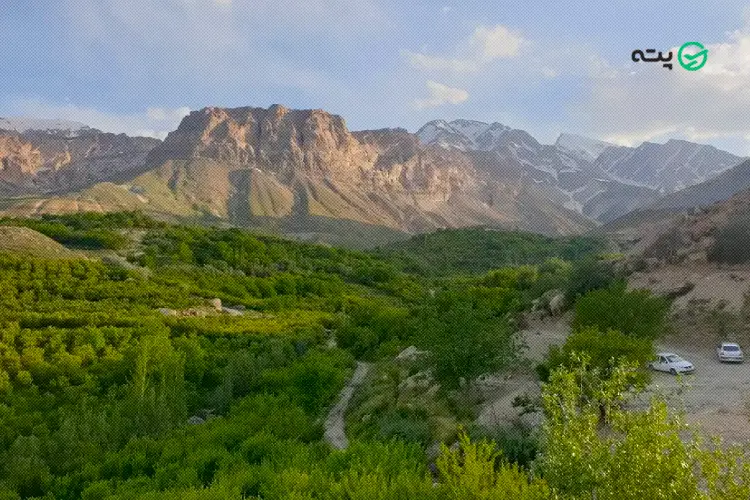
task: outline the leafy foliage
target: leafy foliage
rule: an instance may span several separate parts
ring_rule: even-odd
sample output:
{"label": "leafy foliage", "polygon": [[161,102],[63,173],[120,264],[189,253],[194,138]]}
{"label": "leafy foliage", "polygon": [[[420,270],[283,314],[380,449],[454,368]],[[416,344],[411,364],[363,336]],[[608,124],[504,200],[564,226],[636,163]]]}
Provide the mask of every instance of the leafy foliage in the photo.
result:
{"label": "leafy foliage", "polygon": [[514,357],[516,351],[515,336],[507,322],[491,304],[485,302],[482,294],[466,297],[462,295],[447,292],[439,295],[417,315],[419,345],[429,353],[429,361],[432,372],[437,381],[446,389],[453,389],[459,387],[461,381],[470,382],[480,375],[499,370],[508,364]]}
{"label": "leafy foliage", "polygon": [[594,290],[606,288],[615,282],[616,276],[611,261],[600,260],[593,258],[586,258],[573,264],[569,280],[567,284],[566,294],[568,302],[572,303],[580,296],[584,295]]}
{"label": "leafy foliage", "polygon": [[[625,410],[632,366],[619,364],[608,378],[592,377],[592,370],[583,359],[574,369],[559,369],[554,371],[543,392],[543,404],[546,418],[543,427],[543,452],[537,465],[550,487],[564,498],[608,500],[665,499],[683,498],[696,499],[741,499],[750,496],[750,472],[744,450],[736,447],[706,447],[699,437],[685,438],[686,425],[680,415],[670,415],[666,402],[657,398],[643,411]],[[605,430],[599,425],[602,405],[606,408],[607,424]],[[590,393],[598,394],[597,398],[589,398]]]}
{"label": "leafy foliage", "polygon": [[627,291],[625,281],[620,281],[604,289],[593,290],[578,299],[575,306],[575,315],[572,325],[574,330],[589,326],[598,327],[601,331],[614,330],[642,339],[654,340],[664,332],[667,313],[670,305],[669,301],[661,297],[653,296],[649,290],[639,290]]}
{"label": "leafy foliage", "polygon": [[376,253],[386,258],[396,260],[405,271],[432,276],[448,276],[458,274],[479,274],[504,266],[516,266],[526,264],[539,264],[552,257],[573,261],[594,255],[606,249],[605,241],[591,237],[576,237],[555,239],[534,234],[517,231],[503,231],[481,228],[439,230],[433,233],[416,235],[407,241],[380,248]]}
{"label": "leafy foliage", "polygon": [[740,264],[750,261],[750,211],[745,211],[742,213],[736,214],[721,228],[717,231],[714,244],[709,254],[710,260],[732,264]]}

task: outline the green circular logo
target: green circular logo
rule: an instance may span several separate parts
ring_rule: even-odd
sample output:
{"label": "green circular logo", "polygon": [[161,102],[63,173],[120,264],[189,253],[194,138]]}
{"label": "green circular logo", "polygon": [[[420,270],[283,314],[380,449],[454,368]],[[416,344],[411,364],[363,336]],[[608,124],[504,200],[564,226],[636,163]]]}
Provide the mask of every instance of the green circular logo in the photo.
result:
{"label": "green circular logo", "polygon": [[708,49],[705,48],[704,45],[698,42],[686,42],[679,48],[678,55],[678,62],[685,70],[692,71],[696,71],[702,68],[706,64],[708,57]]}

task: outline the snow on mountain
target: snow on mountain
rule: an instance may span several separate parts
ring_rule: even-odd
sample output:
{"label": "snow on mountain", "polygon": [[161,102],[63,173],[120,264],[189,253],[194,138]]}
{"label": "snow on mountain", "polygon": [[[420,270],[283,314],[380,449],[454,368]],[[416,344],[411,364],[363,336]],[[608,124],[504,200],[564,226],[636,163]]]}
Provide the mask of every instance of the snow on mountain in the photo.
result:
{"label": "snow on mountain", "polygon": [[610,219],[644,203],[649,203],[658,197],[709,179],[741,162],[741,158],[713,147],[680,140],[670,140],[664,144],[645,142],[637,147],[625,147],[571,133],[561,133],[553,145],[541,144],[527,132],[497,123],[490,124],[471,120],[436,120],[426,124],[416,133],[422,143],[435,145],[448,150],[460,150],[468,153],[491,152],[493,156],[483,157],[482,161],[496,164],[486,166],[489,171],[510,168],[545,186],[551,196],[563,195],[567,205],[582,213],[604,219]]}
{"label": "snow on mountain", "polygon": [[92,130],[88,126],[82,123],[73,121],[57,119],[43,119],[19,116],[17,117],[0,117],[0,130],[13,130],[21,133],[29,131],[37,131],[66,132],[72,135],[84,130]]}
{"label": "snow on mountain", "polygon": [[556,147],[570,151],[586,158],[590,161],[593,161],[607,148],[614,145],[610,143],[574,134],[566,133],[561,133],[555,144]]}

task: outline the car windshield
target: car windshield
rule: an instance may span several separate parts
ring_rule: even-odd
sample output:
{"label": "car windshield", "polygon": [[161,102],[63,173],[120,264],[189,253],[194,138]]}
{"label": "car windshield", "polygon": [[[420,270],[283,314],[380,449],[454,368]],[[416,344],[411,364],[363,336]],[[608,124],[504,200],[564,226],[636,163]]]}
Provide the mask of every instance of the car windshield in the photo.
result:
{"label": "car windshield", "polygon": [[683,359],[676,355],[668,355],[670,356],[666,356],[667,361],[672,363],[674,362],[678,362],[683,361]]}
{"label": "car windshield", "polygon": [[724,351],[732,352],[736,352],[740,350],[738,346],[730,345],[725,345],[723,348]]}

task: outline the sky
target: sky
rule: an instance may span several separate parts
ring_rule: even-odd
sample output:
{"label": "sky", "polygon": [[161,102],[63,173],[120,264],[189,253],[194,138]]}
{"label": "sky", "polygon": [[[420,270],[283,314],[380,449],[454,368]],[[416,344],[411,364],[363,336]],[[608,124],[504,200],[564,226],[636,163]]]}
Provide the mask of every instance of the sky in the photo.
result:
{"label": "sky", "polygon": [[[164,137],[189,111],[209,106],[267,106],[277,103],[293,108],[320,108],[343,116],[351,130],[401,126],[413,132],[429,120],[462,118],[501,123],[528,131],[542,142],[552,143],[560,132],[576,133],[625,145],[679,138],[715,145],[737,154],[750,155],[750,3],[728,0],[643,2],[620,0],[605,2],[549,0],[504,1],[282,0],[4,0],[0,1],[0,42],[3,58],[0,80],[0,116],[26,116],[75,120],[106,131]],[[633,50],[674,51],[686,41],[701,41],[710,51],[704,68],[692,71],[630,60]]]}

